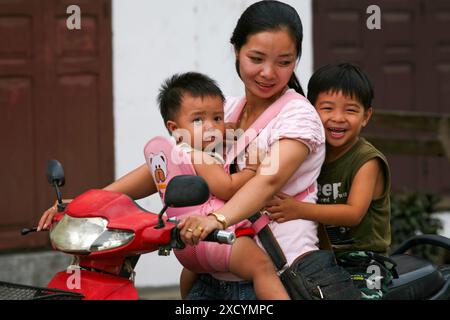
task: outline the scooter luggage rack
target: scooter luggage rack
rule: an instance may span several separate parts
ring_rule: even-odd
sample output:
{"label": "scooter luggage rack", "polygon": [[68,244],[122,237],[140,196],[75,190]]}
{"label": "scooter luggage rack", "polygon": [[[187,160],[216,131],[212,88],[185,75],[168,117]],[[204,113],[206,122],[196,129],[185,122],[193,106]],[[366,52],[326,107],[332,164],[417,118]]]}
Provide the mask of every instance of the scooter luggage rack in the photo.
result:
{"label": "scooter luggage rack", "polygon": [[80,300],[84,298],[83,294],[55,289],[38,287],[25,285],[8,283],[6,282],[0,281],[0,300]]}

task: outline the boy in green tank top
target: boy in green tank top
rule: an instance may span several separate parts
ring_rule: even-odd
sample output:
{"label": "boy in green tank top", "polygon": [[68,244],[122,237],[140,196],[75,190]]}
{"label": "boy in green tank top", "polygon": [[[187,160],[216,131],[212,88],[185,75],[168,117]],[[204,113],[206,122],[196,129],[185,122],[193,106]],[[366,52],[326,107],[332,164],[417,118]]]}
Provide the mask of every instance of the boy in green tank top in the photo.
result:
{"label": "boy in green tank top", "polygon": [[[380,299],[392,277],[391,270],[393,266],[386,257],[391,240],[390,221],[390,170],[385,156],[371,144],[360,136],[360,132],[369,123],[372,113],[373,88],[368,78],[359,67],[348,63],[334,65],[327,65],[317,70],[308,83],[308,98],[315,107],[321,118],[326,133],[326,158],[318,180],[318,204],[299,202],[283,193],[278,193],[277,197],[269,202],[266,209],[271,213],[271,218],[280,223],[294,219],[304,219],[316,221],[325,225],[334,251],[340,263],[351,273],[355,283],[361,289],[363,299]],[[371,265],[378,265],[375,273],[366,269]],[[378,285],[381,281],[375,276],[381,276],[382,286]]]}

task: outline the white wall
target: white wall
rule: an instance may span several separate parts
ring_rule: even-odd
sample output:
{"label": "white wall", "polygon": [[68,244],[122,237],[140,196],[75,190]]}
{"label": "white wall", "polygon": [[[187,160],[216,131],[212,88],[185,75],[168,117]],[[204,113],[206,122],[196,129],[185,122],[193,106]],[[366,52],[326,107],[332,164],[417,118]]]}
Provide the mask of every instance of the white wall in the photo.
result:
{"label": "white wall", "polygon": [[[189,71],[197,71],[205,73],[216,79],[226,95],[240,95],[243,91],[241,83],[235,72],[233,51],[229,39],[239,16],[247,6],[256,1],[240,0],[166,0],[162,1],[136,0],[131,1],[113,0],[113,77],[116,177],[121,176],[144,162],[143,147],[146,141],[153,136],[166,134],[156,103],[157,92],[162,81],[174,73]],[[181,268],[175,257],[158,257],[155,253],[142,256],[137,268],[136,285],[141,286],[177,285]],[[311,0],[291,0],[286,2],[295,7],[301,16],[304,30],[303,54],[296,73],[305,89],[313,68],[312,53],[312,13]],[[153,196],[139,201],[145,208],[156,211],[162,206],[158,196]]]}

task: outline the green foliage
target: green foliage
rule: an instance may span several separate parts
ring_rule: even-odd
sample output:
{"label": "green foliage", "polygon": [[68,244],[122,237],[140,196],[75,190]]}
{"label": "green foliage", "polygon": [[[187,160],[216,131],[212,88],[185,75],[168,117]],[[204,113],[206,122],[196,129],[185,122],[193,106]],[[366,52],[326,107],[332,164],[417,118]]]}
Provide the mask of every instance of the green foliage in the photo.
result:
{"label": "green foliage", "polygon": [[[411,192],[404,192],[391,195],[391,223],[392,241],[391,248],[395,249],[406,240],[416,235],[425,234],[438,234],[443,228],[442,223],[439,219],[430,215],[437,212],[436,205],[440,201],[440,197],[434,194],[429,193]],[[429,260],[439,263],[442,258],[443,251],[435,247],[427,245],[423,245],[412,249],[411,253]]]}

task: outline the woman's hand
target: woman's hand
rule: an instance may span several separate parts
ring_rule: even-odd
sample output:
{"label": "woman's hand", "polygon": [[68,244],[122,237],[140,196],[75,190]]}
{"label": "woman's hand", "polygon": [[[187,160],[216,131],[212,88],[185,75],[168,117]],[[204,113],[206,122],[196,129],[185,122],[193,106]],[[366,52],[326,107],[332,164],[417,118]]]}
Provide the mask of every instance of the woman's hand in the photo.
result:
{"label": "woman's hand", "polygon": [[270,214],[270,218],[278,223],[282,223],[287,221],[296,219],[300,219],[301,207],[301,203],[296,200],[292,197],[284,193],[280,192],[275,195],[275,197],[267,203],[265,208]]}
{"label": "woman's hand", "polygon": [[[53,217],[58,213],[57,208],[57,201],[55,201],[55,204],[44,212],[38,224],[37,231],[46,230],[51,225]],[[62,202],[66,204],[70,203],[74,199],[63,199]]]}
{"label": "woman's hand", "polygon": [[221,230],[223,228],[221,223],[218,222],[214,216],[209,216],[193,215],[180,222],[177,227],[181,230],[180,232],[181,238],[184,243],[188,245],[195,245],[199,243],[199,241],[205,239],[213,230],[217,229]]}

